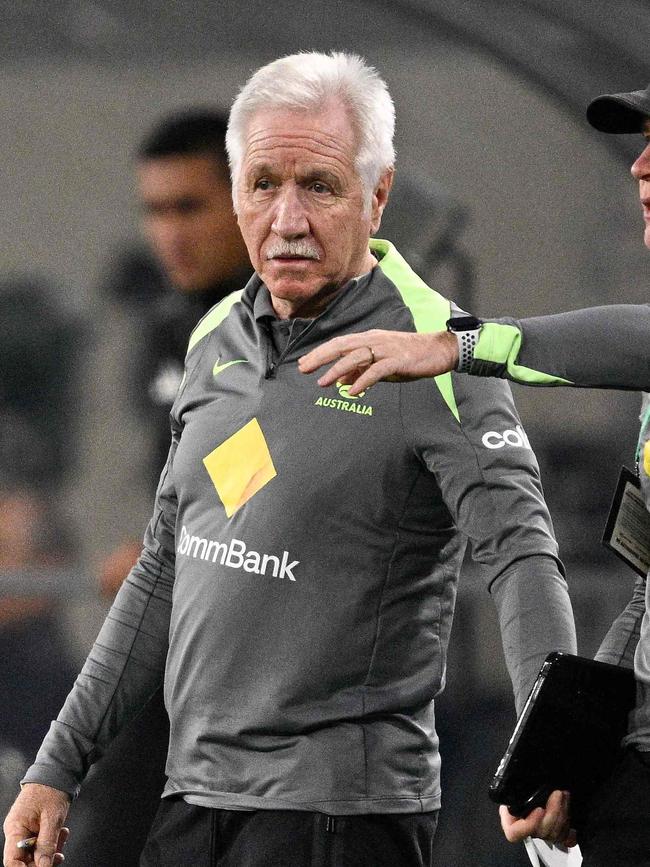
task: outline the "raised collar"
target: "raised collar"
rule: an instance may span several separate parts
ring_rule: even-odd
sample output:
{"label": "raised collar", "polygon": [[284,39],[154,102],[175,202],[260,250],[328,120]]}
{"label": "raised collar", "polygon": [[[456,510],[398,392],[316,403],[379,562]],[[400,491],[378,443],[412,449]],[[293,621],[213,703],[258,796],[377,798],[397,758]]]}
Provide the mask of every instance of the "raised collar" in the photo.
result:
{"label": "raised collar", "polygon": [[[259,275],[254,275],[257,279],[257,287],[250,287],[254,290],[253,305],[253,314],[256,322],[274,320],[278,317],[273,308],[270,293],[265,284],[260,280]],[[353,278],[347,282],[318,316],[313,318],[317,320],[339,305],[342,298],[346,297],[360,289],[364,288],[369,284],[375,268],[363,275]]]}

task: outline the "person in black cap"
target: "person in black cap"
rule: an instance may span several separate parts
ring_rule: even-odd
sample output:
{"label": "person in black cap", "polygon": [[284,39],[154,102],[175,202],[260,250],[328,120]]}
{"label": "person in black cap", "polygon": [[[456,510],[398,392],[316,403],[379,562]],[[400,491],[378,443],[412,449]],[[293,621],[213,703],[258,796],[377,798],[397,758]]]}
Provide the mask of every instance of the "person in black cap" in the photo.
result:
{"label": "person in black cap", "polygon": [[621,134],[642,132],[650,115],[650,85],[643,90],[605,95],[594,98],[587,108],[587,118],[592,126],[598,130],[606,133]]}
{"label": "person in black cap", "polygon": [[[334,363],[318,380],[325,387],[335,381],[346,383],[352,396],[382,379],[405,380],[434,376],[454,369],[475,375],[501,376],[528,385],[554,385],[635,389],[643,392],[640,434],[637,453],[639,483],[646,507],[650,507],[650,305],[612,305],[520,320],[509,318],[484,322],[467,315],[448,322],[448,331],[425,334],[375,331],[352,334],[321,345],[300,360],[301,371],[308,374],[325,364]],[[618,766],[602,788],[593,794],[586,823],[576,835],[583,854],[583,867],[627,867],[650,864],[650,595],[646,576],[637,580],[630,603],[613,624],[597,653],[597,659],[634,668],[637,681],[637,705],[631,717]],[[637,181],[645,225],[644,242],[650,250],[650,86],[644,90],[599,96],[588,105],[587,118],[596,130],[616,134],[642,134],[646,144],[630,170]],[[532,836],[572,844],[577,839],[569,827],[569,800],[563,792],[553,792],[545,808],[537,808],[526,819],[515,820],[503,806],[500,819],[507,838],[513,842]],[[369,366],[359,364],[371,348],[373,363]]]}

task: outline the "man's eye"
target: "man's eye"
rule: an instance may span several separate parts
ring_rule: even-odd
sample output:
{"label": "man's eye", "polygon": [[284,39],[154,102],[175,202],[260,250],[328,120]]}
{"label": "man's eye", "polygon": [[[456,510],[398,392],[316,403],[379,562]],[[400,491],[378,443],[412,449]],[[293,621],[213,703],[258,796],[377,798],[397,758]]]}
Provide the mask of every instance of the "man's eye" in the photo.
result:
{"label": "man's eye", "polygon": [[182,199],[177,202],[176,207],[177,213],[182,215],[195,213],[200,210],[201,204],[198,200],[192,199]]}
{"label": "man's eye", "polygon": [[310,187],[312,191],[318,194],[322,194],[329,193],[330,189],[325,183],[319,182],[313,182]]}
{"label": "man's eye", "polygon": [[264,178],[256,181],[255,184],[255,189],[258,190],[265,191],[271,189],[272,185],[271,180]]}

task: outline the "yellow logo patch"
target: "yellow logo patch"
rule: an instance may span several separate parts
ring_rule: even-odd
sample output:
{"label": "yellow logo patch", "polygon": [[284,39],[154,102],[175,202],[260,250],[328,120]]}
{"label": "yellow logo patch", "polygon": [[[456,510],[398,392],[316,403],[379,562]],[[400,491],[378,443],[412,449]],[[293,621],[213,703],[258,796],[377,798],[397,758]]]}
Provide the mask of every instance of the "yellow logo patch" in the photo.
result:
{"label": "yellow logo patch", "polygon": [[337,380],[336,387],[341,397],[350,400],[356,400],[363,397],[366,392],[362,391],[357,395],[350,395],[349,390],[351,385],[345,385],[338,381]]}
{"label": "yellow logo patch", "polygon": [[277,475],[264,435],[256,418],[254,418],[216,448],[204,458],[203,462],[229,518],[270,481]]}

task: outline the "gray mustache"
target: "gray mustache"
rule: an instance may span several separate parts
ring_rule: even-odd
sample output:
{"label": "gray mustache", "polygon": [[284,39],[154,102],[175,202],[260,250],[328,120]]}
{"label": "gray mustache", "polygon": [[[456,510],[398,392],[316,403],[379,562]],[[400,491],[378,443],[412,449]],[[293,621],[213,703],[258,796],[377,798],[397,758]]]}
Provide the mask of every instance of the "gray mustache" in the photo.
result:
{"label": "gray mustache", "polygon": [[269,260],[278,257],[292,256],[317,260],[321,259],[320,258],[318,251],[309,241],[302,240],[277,242],[267,250],[266,259]]}

